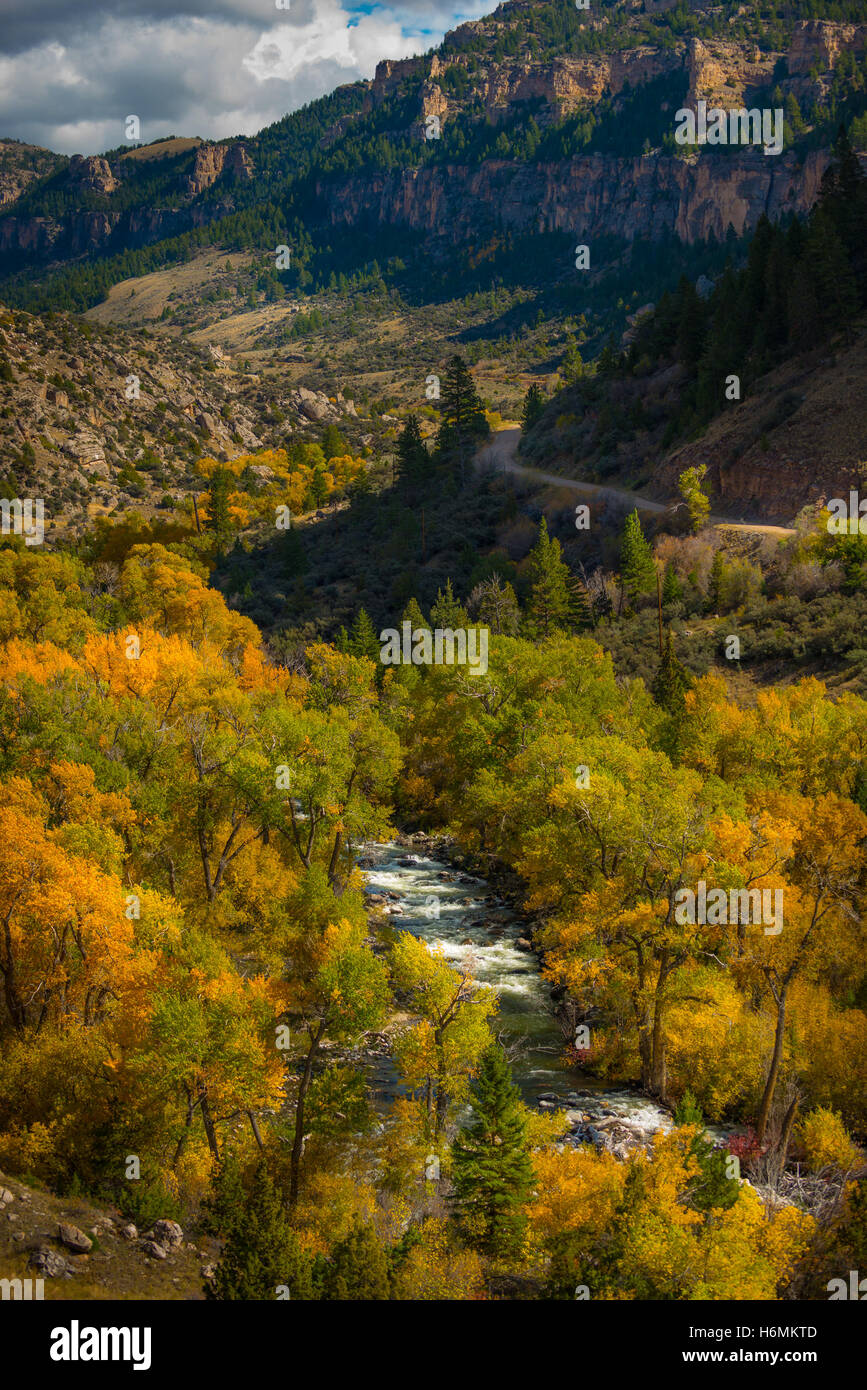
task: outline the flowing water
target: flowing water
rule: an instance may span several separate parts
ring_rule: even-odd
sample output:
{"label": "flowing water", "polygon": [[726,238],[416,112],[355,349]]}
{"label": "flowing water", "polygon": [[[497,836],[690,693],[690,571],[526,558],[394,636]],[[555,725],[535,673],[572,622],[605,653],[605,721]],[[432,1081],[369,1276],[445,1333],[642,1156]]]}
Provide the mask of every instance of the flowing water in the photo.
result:
{"label": "flowing water", "polygon": [[[500,1003],[496,1026],[507,1041],[518,1040],[521,1046],[512,1063],[513,1076],[526,1103],[553,1107],[556,1096],[562,1105],[595,1118],[617,1115],[644,1129],[671,1128],[671,1116],[642,1094],[605,1087],[566,1062],[564,1055],[567,1039],[557,1021],[548,986],[541,975],[536,953],[517,944],[529,936],[528,924],[497,896],[490,884],[439,859],[394,844],[365,846],[360,858],[370,895],[392,895],[385,903],[392,924],[440,948],[450,965],[467,968],[478,982],[497,991]],[[374,1088],[383,1101],[401,1090],[391,1061],[382,1057],[375,1069]]]}

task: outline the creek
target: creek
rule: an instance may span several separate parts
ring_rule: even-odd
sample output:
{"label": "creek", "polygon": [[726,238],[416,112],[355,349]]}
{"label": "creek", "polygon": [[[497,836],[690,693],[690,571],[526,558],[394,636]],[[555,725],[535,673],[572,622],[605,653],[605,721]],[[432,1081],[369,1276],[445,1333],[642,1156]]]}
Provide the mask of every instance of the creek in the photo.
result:
{"label": "creek", "polygon": [[[564,1053],[568,1039],[558,1021],[550,987],[541,974],[538,957],[529,945],[529,924],[486,881],[451,864],[444,853],[426,847],[423,851],[392,843],[365,845],[358,861],[365,874],[367,895],[386,911],[394,928],[411,932],[433,947],[439,947],[450,966],[467,969],[478,982],[495,990],[500,998],[495,1029],[520,1044],[512,1061],[513,1077],[526,1103],[544,1109],[566,1109],[573,1124],[572,1142],[599,1140],[597,1124],[616,1129],[618,1121],[630,1127],[635,1138],[672,1127],[671,1114],[641,1092],[607,1086],[569,1063]],[[385,1054],[376,1059],[372,1080],[376,1099],[383,1105],[402,1090],[392,1062]]]}

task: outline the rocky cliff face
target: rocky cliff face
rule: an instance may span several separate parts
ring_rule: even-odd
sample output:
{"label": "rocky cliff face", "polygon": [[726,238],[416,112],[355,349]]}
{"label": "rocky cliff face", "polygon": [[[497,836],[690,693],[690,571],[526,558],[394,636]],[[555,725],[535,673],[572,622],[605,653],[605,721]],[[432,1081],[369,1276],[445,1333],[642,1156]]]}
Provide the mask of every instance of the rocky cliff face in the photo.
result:
{"label": "rocky cliff face", "polygon": [[812,152],[801,165],[794,156],[765,157],[761,152],[746,151],[736,156],[703,156],[689,160],[653,156],[614,160],[597,154],[553,164],[520,165],[510,161],[490,161],[479,167],[439,166],[347,179],[319,190],[333,226],[349,225],[364,214],[381,224],[403,224],[412,229],[457,242],[477,233],[481,222],[494,216],[505,226],[520,232],[562,230],[584,238],[611,234],[626,239],[674,233],[688,243],[712,234],[722,239],[731,225],[737,235],[754,226],[763,212],[773,218],[810,209],[829,159],[825,151]]}
{"label": "rocky cliff face", "polygon": [[253,164],[246,147],[242,144],[237,142],[232,144],[203,145],[197,148],[193,171],[186,181],[186,191],[190,197],[195,198],[217,181],[226,170],[235,181],[247,182],[253,175]]}

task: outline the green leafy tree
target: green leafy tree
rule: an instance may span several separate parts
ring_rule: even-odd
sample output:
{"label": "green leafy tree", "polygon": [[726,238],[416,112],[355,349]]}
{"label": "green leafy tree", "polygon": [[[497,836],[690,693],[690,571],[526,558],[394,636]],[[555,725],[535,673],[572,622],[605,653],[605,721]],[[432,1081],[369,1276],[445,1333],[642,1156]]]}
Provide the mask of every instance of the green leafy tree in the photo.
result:
{"label": "green leafy tree", "polygon": [[688,508],[692,529],[696,534],[706,524],[710,511],[710,501],[702,486],[707,472],[706,464],[687,468],[678,476],[678,488]]}
{"label": "green leafy tree", "polygon": [[471,1243],[482,1251],[496,1257],[514,1257],[521,1249],[526,1220],[523,1209],[533,1180],[523,1111],[505,1054],[500,1046],[493,1043],[483,1054],[472,1094],[472,1118],[459,1132],[452,1149],[453,1169],[453,1207],[458,1223]]}

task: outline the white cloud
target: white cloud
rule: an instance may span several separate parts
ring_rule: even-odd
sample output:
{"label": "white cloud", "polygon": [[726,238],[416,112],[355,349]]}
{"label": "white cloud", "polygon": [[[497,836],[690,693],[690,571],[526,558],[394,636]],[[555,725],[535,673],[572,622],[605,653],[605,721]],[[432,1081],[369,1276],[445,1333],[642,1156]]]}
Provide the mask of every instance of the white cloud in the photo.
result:
{"label": "white cloud", "polygon": [[[259,0],[226,0],[206,5],[203,0],[145,0],[134,8],[123,0],[106,9],[97,4],[88,10],[50,4],[43,23],[40,6],[13,0],[5,56],[0,53],[0,136],[12,136],[66,153],[93,153],[122,144],[126,115],[140,116],[144,142],[172,133],[221,139],[240,134],[249,135],[340,84],[372,76],[378,60],[410,56],[432,48],[459,19],[450,4],[424,9],[420,0],[400,0],[399,7],[378,6],[368,14],[343,7],[338,0],[294,0],[288,13]],[[468,13],[480,14],[493,5],[471,0]]]}

